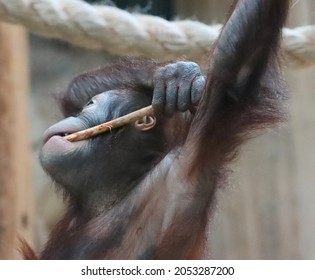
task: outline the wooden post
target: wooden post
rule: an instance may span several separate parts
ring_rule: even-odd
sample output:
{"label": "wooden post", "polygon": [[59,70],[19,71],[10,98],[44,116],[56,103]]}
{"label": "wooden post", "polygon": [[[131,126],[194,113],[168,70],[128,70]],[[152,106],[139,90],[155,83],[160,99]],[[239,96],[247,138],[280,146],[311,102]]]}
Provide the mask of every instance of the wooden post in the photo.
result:
{"label": "wooden post", "polygon": [[30,168],[29,145],[27,121],[27,95],[29,86],[28,83],[28,50],[26,33],[22,28],[3,23],[0,23],[0,130],[1,134],[0,139],[0,259],[14,259],[19,258],[18,245],[17,239],[18,235],[30,241],[31,235],[31,215],[32,209],[31,198],[32,194],[30,182]]}

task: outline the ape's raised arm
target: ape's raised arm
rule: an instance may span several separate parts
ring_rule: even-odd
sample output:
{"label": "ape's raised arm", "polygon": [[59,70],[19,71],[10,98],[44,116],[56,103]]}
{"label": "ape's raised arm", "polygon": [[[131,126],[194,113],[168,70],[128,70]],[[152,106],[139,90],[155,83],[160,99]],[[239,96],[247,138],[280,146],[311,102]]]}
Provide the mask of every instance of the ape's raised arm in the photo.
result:
{"label": "ape's raised arm", "polygon": [[187,149],[192,158],[188,174],[198,176],[202,173],[212,174],[211,170],[219,170],[220,166],[234,158],[238,147],[256,129],[267,127],[282,120],[284,116],[281,107],[285,94],[279,73],[278,62],[278,52],[281,34],[281,30],[286,18],[290,0],[263,0],[259,1],[241,0],[236,2],[231,6],[235,8],[224,26],[220,36],[213,49],[206,81],[206,86],[200,101],[195,118],[192,123],[187,142]]}

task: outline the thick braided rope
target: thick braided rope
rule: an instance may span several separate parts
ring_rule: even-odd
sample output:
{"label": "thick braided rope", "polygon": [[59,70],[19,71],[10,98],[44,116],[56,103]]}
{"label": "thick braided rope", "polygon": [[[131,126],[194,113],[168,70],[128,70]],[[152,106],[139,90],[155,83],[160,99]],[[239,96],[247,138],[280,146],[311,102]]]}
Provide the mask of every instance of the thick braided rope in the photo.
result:
{"label": "thick braided rope", "polygon": [[[203,61],[208,52],[210,44],[218,37],[220,25],[209,26],[196,21],[189,20],[169,22],[159,17],[132,14],[114,7],[102,6],[94,6],[79,0],[0,0],[0,20],[23,25],[33,32],[47,37],[58,38],[79,46],[97,49],[102,49],[117,55],[139,55],[163,59],[174,59],[182,56],[195,61]],[[305,26],[293,29],[284,28],[284,38],[283,47],[290,66],[295,67],[303,67],[315,64],[315,26]]]}

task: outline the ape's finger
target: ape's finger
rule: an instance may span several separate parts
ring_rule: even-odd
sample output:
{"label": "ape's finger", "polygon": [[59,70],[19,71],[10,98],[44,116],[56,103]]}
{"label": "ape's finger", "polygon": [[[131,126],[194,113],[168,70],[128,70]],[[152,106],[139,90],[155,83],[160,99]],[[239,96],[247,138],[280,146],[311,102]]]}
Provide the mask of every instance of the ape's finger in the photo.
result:
{"label": "ape's finger", "polygon": [[199,104],[198,103],[199,101],[203,90],[205,86],[205,77],[201,75],[195,78],[192,84],[191,91],[191,101],[193,105]]}
{"label": "ape's finger", "polygon": [[166,84],[166,100],[165,109],[164,111],[167,116],[170,116],[175,112],[177,105],[178,87],[176,82],[172,81]]}
{"label": "ape's finger", "polygon": [[188,110],[191,104],[191,90],[192,84],[190,80],[183,80],[180,85],[179,83],[178,89],[177,106],[178,111],[183,112]]}
{"label": "ape's finger", "polygon": [[164,113],[164,109],[166,100],[166,87],[164,83],[165,82],[160,81],[156,83],[155,82],[153,93],[152,104],[154,112],[155,115],[158,116]]}

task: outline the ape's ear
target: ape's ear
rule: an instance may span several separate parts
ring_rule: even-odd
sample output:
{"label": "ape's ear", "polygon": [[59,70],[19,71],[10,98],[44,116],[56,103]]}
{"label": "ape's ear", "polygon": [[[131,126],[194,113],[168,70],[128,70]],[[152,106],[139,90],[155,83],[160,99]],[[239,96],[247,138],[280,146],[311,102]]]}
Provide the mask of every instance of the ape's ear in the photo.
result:
{"label": "ape's ear", "polygon": [[152,129],[156,124],[156,118],[153,116],[145,116],[135,122],[134,124],[135,128],[141,131],[146,131]]}

